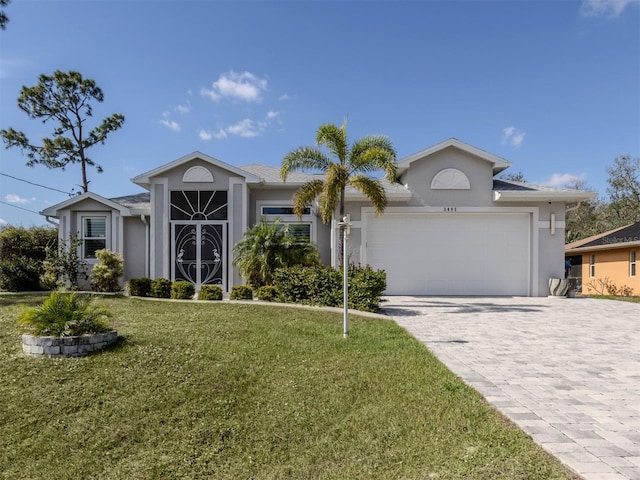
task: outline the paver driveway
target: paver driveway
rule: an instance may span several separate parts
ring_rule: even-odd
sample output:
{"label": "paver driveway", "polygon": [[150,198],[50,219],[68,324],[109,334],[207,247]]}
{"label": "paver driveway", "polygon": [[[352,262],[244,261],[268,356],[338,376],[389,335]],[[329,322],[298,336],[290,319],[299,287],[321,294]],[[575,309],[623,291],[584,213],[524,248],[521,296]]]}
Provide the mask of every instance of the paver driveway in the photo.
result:
{"label": "paver driveway", "polygon": [[447,366],[483,395],[493,405],[516,423],[536,441],[587,480],[622,479],[640,480],[640,304],[594,299],[513,298],[405,297],[387,297],[383,307],[386,313],[423,343]]}

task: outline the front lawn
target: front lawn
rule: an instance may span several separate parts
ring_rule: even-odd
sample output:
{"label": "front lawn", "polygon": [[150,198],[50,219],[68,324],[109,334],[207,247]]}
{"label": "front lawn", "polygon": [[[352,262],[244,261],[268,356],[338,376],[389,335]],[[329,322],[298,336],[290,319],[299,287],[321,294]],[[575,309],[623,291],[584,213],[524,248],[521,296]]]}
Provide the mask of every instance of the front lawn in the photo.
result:
{"label": "front lawn", "polygon": [[594,298],[623,301],[635,303],[640,303],[640,296],[623,296],[603,295],[589,295],[589,297]]}
{"label": "front lawn", "polygon": [[445,368],[420,344],[390,320],[351,317],[351,338],[343,340],[341,314],[265,305],[222,303],[178,303],[127,298],[106,298],[98,301],[113,310],[116,327],[125,340],[106,352],[79,359],[51,359],[27,357],[21,353],[19,334],[14,321],[20,303],[41,302],[44,297],[0,297],[0,479],[20,479],[334,479],[578,479]]}

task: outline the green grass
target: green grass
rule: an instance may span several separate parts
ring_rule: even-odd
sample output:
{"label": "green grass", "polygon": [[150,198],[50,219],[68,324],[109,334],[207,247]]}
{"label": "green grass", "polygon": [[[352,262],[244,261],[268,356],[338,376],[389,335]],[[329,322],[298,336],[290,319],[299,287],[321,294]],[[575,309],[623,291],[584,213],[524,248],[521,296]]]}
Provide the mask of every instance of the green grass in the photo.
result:
{"label": "green grass", "polygon": [[23,356],[15,321],[20,304],[41,302],[45,297],[0,297],[0,478],[7,479],[473,479],[578,479],[484,402],[483,398],[453,375],[420,344],[390,320],[351,317],[351,338],[343,340],[341,314],[270,306],[223,303],[174,303],[123,298],[104,298],[97,301],[113,310],[116,327],[124,339],[108,351],[77,359],[48,359]]}
{"label": "green grass", "polygon": [[640,296],[624,296],[602,295],[589,295],[589,297],[593,298],[613,300],[623,301],[635,303],[640,303]]}

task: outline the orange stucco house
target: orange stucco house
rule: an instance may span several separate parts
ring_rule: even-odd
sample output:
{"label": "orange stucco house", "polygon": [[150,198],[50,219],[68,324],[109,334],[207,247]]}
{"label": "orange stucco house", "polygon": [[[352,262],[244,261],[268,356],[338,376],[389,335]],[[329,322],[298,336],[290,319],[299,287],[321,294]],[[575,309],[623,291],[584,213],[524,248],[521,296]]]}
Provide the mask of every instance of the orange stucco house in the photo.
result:
{"label": "orange stucco house", "polygon": [[[569,276],[582,294],[594,294],[601,293],[603,283],[607,280],[619,288],[626,287],[633,289],[632,295],[640,295],[640,222],[632,224],[565,245],[565,258],[571,265]],[[610,293],[605,288],[604,293]]]}

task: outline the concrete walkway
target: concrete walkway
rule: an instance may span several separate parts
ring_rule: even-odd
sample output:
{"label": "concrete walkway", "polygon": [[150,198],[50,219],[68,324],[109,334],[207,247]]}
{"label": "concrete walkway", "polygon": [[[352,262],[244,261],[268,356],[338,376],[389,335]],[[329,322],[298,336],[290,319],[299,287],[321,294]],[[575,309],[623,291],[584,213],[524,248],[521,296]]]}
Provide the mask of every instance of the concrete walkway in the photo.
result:
{"label": "concrete walkway", "polygon": [[384,311],[430,349],[442,362],[484,396],[487,401],[517,424],[537,442],[586,480],[640,479],[640,304],[596,299],[511,298],[405,297],[386,297]]}

